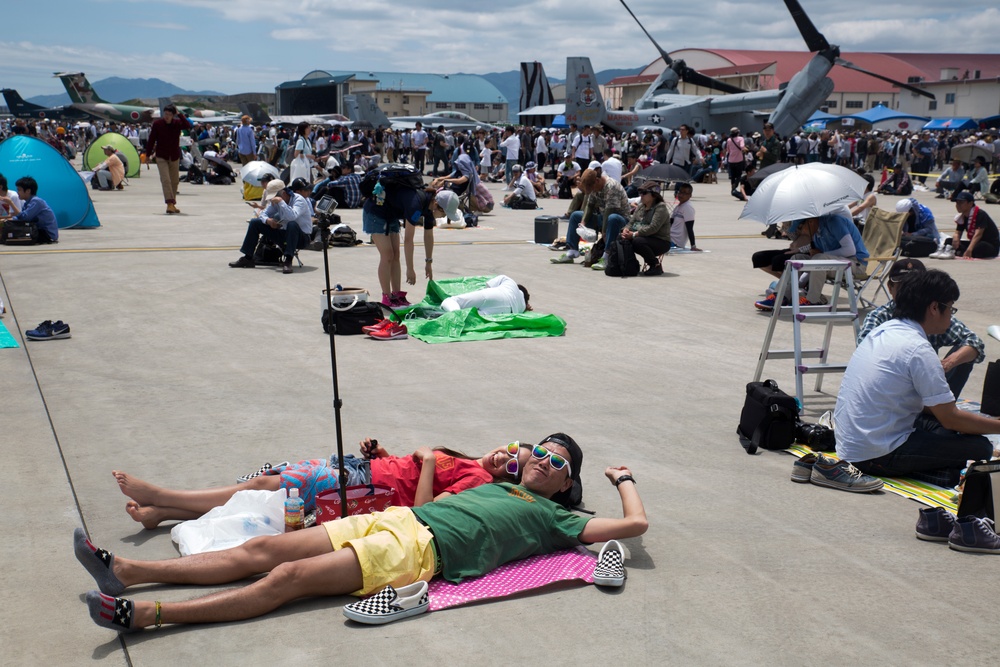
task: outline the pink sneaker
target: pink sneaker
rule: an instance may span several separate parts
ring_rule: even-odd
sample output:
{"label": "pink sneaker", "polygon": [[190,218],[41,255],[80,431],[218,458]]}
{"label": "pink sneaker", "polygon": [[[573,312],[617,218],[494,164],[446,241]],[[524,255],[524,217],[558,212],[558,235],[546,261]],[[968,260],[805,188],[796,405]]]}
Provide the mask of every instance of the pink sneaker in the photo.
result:
{"label": "pink sneaker", "polygon": [[394,300],[394,296],[391,294],[387,294],[383,293],[383,298],[382,296],[381,304],[385,306],[392,307],[395,305]]}
{"label": "pink sneaker", "polygon": [[402,291],[396,291],[391,293],[389,297],[390,301],[389,305],[394,308],[405,307],[412,305],[406,298],[406,292]]}

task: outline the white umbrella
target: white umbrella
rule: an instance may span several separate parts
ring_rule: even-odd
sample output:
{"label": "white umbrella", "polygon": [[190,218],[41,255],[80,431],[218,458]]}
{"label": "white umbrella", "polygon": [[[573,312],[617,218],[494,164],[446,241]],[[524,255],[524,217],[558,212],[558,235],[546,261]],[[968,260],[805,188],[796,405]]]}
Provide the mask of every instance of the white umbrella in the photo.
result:
{"label": "white umbrella", "polygon": [[819,163],[811,163],[786,169],[770,175],[762,181],[743,209],[740,218],[753,220],[769,225],[794,220],[816,217],[834,211],[863,198],[868,185],[867,181],[855,172],[844,167]]}
{"label": "white umbrella", "polygon": [[966,143],[957,145],[952,148],[950,153],[951,159],[958,159],[965,163],[972,163],[976,157],[982,157],[988,166],[992,160],[993,156],[992,147],[988,148],[974,143]]}
{"label": "white umbrella", "polygon": [[240,177],[243,182],[257,187],[261,186],[261,178],[266,174],[271,174],[275,179],[280,177],[278,169],[269,163],[262,161],[251,161],[242,166],[240,172]]}

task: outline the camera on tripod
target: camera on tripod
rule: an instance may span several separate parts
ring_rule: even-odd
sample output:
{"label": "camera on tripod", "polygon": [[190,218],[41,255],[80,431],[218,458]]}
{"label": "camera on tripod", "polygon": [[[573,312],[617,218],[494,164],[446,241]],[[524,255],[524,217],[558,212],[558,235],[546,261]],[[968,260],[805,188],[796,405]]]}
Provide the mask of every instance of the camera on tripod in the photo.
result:
{"label": "camera on tripod", "polygon": [[341,218],[335,212],[338,205],[337,201],[329,195],[324,195],[316,204],[314,208],[315,215],[317,220],[316,224],[324,230],[328,231],[332,225],[337,225],[341,223]]}

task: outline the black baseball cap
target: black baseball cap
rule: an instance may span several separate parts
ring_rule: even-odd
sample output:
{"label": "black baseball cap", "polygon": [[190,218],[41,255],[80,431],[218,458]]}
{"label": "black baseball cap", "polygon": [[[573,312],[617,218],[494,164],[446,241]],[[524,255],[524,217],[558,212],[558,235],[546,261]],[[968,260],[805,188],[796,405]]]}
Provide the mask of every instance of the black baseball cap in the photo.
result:
{"label": "black baseball cap", "polygon": [[917,273],[926,271],[926,267],[920,260],[909,258],[904,258],[895,262],[891,268],[889,274],[889,278],[890,282],[897,283],[901,281],[907,275],[913,273]]}
{"label": "black baseball cap", "polygon": [[582,485],[580,474],[583,462],[583,452],[573,438],[564,433],[555,433],[546,437],[538,444],[544,447],[546,443],[550,443],[561,446],[566,449],[570,456],[570,477],[573,481],[573,485],[565,491],[561,491],[553,495],[551,500],[567,507],[576,507],[582,502]]}
{"label": "black baseball cap", "polygon": [[295,192],[306,189],[311,189],[311,184],[305,179],[300,177],[293,180],[291,184],[288,187],[288,191]]}

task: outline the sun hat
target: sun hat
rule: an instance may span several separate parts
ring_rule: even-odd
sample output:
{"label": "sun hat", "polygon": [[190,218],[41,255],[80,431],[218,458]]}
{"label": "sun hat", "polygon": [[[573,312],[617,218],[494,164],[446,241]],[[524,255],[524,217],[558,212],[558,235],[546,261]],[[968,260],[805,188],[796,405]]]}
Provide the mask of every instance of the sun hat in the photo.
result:
{"label": "sun hat", "polygon": [[285,189],[285,183],[280,179],[275,179],[268,182],[265,189],[264,196],[267,200],[275,196],[281,191]]}

